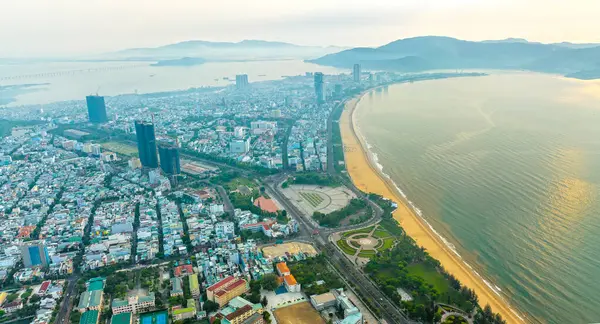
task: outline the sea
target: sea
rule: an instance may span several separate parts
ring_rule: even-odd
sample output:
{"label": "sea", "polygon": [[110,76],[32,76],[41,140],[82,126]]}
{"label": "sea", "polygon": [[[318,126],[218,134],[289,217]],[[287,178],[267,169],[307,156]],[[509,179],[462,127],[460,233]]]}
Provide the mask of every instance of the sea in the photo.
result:
{"label": "sea", "polygon": [[[72,100],[84,100],[86,95],[95,94],[110,96],[125,94],[146,93],[183,90],[200,87],[213,86],[219,87],[235,84],[235,74],[247,74],[250,82],[277,80],[289,76],[303,75],[307,72],[322,72],[326,74],[337,74],[350,71],[347,70],[321,66],[298,60],[280,60],[276,61],[213,62],[192,66],[152,66],[152,62],[129,62],[125,61],[107,62],[46,62],[10,64],[0,63],[0,96],[2,86],[32,84],[37,86],[28,88],[12,98],[11,102],[0,107],[11,107],[42,104]],[[4,96],[10,95],[5,92]]]}
{"label": "sea", "polygon": [[355,114],[357,124],[379,164],[432,226],[491,287],[532,323],[600,323],[600,82],[574,80],[552,75],[516,72],[512,73],[493,73],[487,76],[446,79],[393,85],[368,92],[360,102]]}

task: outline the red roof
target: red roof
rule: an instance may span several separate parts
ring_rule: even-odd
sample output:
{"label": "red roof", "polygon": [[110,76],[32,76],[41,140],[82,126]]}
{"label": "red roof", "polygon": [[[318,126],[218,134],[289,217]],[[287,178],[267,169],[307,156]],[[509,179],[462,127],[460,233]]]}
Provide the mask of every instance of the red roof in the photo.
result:
{"label": "red roof", "polygon": [[221,287],[227,284],[233,280],[235,280],[235,277],[231,276],[228,277],[211,286],[206,289],[212,291],[217,290]]}
{"label": "red roof", "polygon": [[[246,285],[246,281],[242,279],[237,278],[233,278],[236,280],[234,281],[228,281],[228,285],[223,285],[214,289],[216,290],[214,294],[219,297],[223,296],[223,295],[232,290],[233,290],[242,285]],[[222,281],[208,288],[209,289],[219,284],[224,281]],[[232,278],[234,277],[229,277]]]}
{"label": "red roof", "polygon": [[279,209],[272,199],[268,199],[262,196],[254,200],[254,205],[260,208],[264,211],[266,211],[272,213],[276,213]]}
{"label": "red roof", "polygon": [[230,321],[252,310],[252,306],[248,305],[244,305],[243,307],[239,308],[233,312],[225,316],[226,319]]}
{"label": "red roof", "polygon": [[41,285],[39,290],[38,293],[41,294],[45,293],[49,286],[51,282],[52,281],[44,281]]}
{"label": "red roof", "polygon": [[179,277],[180,275],[181,277],[182,273],[189,274],[193,274],[193,269],[192,265],[188,264],[184,265],[181,265],[177,267],[175,267],[174,272],[175,276]]}

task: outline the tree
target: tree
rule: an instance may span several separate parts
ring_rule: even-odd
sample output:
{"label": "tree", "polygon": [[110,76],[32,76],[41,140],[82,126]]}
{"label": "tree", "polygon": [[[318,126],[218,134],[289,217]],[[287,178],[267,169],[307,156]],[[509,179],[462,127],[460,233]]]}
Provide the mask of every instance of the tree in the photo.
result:
{"label": "tree", "polygon": [[11,294],[7,296],[6,301],[10,303],[11,302],[12,302],[18,298],[18,295],[14,293],[12,294]]}
{"label": "tree", "polygon": [[41,299],[41,297],[40,296],[36,294],[36,295],[31,296],[30,301],[32,303],[36,303],[40,301]]}
{"label": "tree", "polygon": [[209,300],[208,300],[204,302],[203,306],[203,310],[209,313],[213,312],[219,309],[219,304]]}
{"label": "tree", "polygon": [[262,303],[263,307],[266,307],[268,305],[268,301],[266,297],[267,296],[264,296],[261,301],[261,305]]}
{"label": "tree", "polygon": [[217,318],[213,321],[213,323],[211,324],[221,324],[221,319]]}
{"label": "tree", "polygon": [[269,274],[264,275],[261,281],[261,286],[262,284],[263,289],[271,291],[276,290],[279,285],[278,279],[276,275],[273,273]]}
{"label": "tree", "polygon": [[263,314],[263,318],[266,323],[269,324],[271,323],[271,314],[268,312],[266,310]]}

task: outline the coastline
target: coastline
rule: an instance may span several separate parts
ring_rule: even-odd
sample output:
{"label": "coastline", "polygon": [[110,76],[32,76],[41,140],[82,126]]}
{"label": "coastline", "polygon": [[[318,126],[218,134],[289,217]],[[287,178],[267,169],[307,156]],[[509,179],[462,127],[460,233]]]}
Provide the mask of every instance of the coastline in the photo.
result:
{"label": "coastline", "polygon": [[369,145],[362,136],[354,118],[354,113],[359,103],[368,92],[364,92],[346,103],[339,121],[340,130],[344,149],[344,157],[347,171],[355,186],[365,192],[377,193],[398,203],[398,207],[393,215],[409,236],[413,238],[419,245],[424,247],[430,255],[441,263],[445,270],[453,275],[464,285],[474,290],[478,297],[479,303],[482,307],[489,304],[494,312],[499,313],[507,323],[523,323],[527,321],[517,313],[500,294],[491,288],[490,284],[469,266],[463,260],[426,221],[416,214],[421,212],[411,203],[393,181],[382,172],[381,167],[369,151]]}

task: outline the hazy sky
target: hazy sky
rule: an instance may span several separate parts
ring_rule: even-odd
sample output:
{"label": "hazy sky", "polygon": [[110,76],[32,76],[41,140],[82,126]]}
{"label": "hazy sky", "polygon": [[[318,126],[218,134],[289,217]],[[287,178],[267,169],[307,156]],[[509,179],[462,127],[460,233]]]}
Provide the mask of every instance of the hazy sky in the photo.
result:
{"label": "hazy sky", "polygon": [[600,0],[217,0],[0,0],[0,57],[58,55],[102,52],[134,47],[156,46],[186,40],[196,39],[220,41],[237,41],[245,39],[277,40],[309,45],[376,46],[401,38],[426,35],[442,35],[471,40],[496,39],[516,37],[545,42],[571,41],[576,42],[600,42]]}

